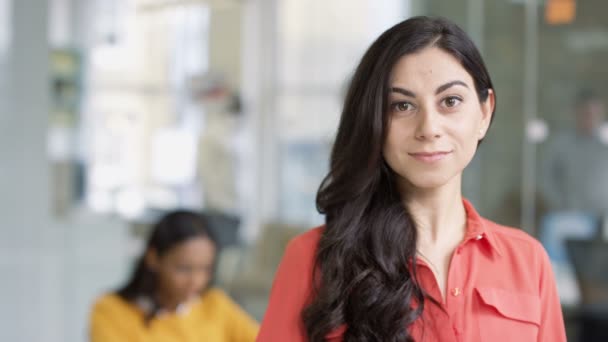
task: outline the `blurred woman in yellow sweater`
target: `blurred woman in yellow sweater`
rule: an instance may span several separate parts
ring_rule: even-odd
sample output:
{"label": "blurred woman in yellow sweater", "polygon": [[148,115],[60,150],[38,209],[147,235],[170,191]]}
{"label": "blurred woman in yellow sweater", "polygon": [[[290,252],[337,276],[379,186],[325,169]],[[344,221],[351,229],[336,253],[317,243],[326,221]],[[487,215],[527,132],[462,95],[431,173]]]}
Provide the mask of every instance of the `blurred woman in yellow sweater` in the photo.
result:
{"label": "blurred woman in yellow sweater", "polygon": [[177,211],[167,215],[156,224],[148,241],[146,249],[130,279],[124,287],[99,299],[93,307],[90,323],[90,342],[204,342],[241,342],[254,341],[258,331],[258,324],[251,318],[221,290],[209,287],[213,273],[217,249],[217,245],[203,216],[187,211]]}

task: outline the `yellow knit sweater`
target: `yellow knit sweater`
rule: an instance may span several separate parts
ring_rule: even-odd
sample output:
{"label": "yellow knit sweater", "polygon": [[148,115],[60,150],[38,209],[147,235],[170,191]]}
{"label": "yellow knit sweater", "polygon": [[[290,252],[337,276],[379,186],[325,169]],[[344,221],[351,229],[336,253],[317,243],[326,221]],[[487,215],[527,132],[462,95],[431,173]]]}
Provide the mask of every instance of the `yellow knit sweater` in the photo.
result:
{"label": "yellow knit sweater", "polygon": [[254,341],[258,331],[258,324],[251,318],[220,289],[210,289],[203,294],[200,300],[195,303],[184,312],[178,313],[163,314],[151,320],[147,326],[144,323],[144,313],[137,305],[128,302],[114,294],[108,294],[100,298],[95,304],[91,313],[90,328],[90,342],[97,342],[240,342]]}

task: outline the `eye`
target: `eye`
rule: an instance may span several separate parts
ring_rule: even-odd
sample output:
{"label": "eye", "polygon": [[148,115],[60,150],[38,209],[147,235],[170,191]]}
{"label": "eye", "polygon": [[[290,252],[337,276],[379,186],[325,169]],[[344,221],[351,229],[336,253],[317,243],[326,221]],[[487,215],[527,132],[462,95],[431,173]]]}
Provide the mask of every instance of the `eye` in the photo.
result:
{"label": "eye", "polygon": [[450,96],[446,98],[443,101],[446,107],[451,108],[458,106],[462,101],[463,100],[459,97],[455,96]]}
{"label": "eye", "polygon": [[413,110],[414,106],[411,103],[403,101],[401,102],[397,102],[392,104],[391,107],[392,111],[397,112],[403,112]]}

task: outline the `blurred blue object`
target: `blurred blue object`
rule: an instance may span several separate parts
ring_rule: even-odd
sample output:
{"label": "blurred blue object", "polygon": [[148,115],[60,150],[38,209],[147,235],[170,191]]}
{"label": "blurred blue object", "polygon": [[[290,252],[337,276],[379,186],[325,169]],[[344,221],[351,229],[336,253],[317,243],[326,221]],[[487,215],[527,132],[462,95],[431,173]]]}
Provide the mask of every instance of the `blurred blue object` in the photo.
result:
{"label": "blurred blue object", "polygon": [[563,264],[570,264],[566,250],[565,239],[591,239],[598,235],[600,223],[600,218],[596,215],[590,213],[579,211],[559,211],[547,214],[541,222],[540,241],[545,248],[552,262]]}
{"label": "blurred blue object", "polygon": [[570,306],[576,306],[580,304],[581,298],[581,293],[574,268],[566,248],[566,241],[572,239],[593,239],[599,234],[600,218],[596,215],[587,212],[577,211],[558,211],[556,212],[551,212],[542,219],[539,238],[548,253],[556,279],[560,300],[563,305]]}

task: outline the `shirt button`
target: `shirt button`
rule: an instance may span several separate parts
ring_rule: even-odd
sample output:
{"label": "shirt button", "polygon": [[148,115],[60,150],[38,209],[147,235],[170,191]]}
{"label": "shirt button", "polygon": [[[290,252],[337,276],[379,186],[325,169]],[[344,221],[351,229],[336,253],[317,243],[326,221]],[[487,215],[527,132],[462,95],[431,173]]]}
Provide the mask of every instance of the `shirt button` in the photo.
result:
{"label": "shirt button", "polygon": [[453,288],[451,292],[453,296],[457,297],[458,296],[460,295],[460,290],[457,286],[456,288]]}
{"label": "shirt button", "polygon": [[482,236],[484,235],[480,234],[476,236],[475,239],[478,240],[482,239],[484,237]]}

